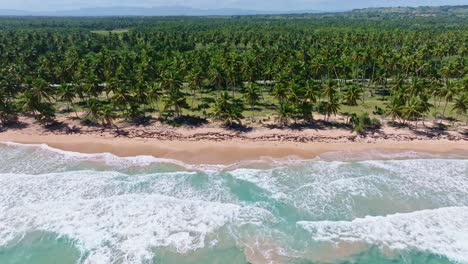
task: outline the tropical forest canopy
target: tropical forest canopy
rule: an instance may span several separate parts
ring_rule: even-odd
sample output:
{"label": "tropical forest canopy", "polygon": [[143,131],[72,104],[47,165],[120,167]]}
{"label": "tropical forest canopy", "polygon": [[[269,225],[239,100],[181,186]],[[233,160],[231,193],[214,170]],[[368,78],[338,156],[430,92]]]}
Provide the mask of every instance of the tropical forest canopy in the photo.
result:
{"label": "tropical forest canopy", "polygon": [[117,119],[132,121],[156,116],[164,120],[175,120],[182,116],[193,116],[225,123],[240,122],[248,116],[253,121],[272,114],[278,123],[286,124],[293,119],[297,122],[312,122],[314,113],[319,113],[328,118],[337,114],[354,115],[361,105],[376,104],[365,115],[388,117],[399,122],[417,121],[426,117],[445,118],[466,118],[468,99],[468,22],[462,11],[446,11],[428,16],[417,13],[387,12],[367,10],[335,14],[319,14],[219,17],[131,17],[83,18],[0,17],[0,121],[5,125],[16,121],[19,115],[31,115],[41,122],[49,123],[59,114],[69,111],[84,120],[110,125]]}

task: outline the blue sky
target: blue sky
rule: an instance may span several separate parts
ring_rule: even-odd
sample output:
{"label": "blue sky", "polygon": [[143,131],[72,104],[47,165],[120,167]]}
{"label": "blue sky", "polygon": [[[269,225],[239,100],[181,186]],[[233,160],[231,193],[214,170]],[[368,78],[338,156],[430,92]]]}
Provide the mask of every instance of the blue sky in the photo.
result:
{"label": "blue sky", "polygon": [[91,7],[114,6],[124,6],[149,7],[179,5],[205,9],[228,8],[256,9],[257,10],[303,10],[307,9],[320,10],[340,10],[356,8],[383,6],[409,6],[432,5],[455,5],[468,4],[468,0],[0,0],[0,9],[16,9],[32,11],[49,11],[84,8]]}

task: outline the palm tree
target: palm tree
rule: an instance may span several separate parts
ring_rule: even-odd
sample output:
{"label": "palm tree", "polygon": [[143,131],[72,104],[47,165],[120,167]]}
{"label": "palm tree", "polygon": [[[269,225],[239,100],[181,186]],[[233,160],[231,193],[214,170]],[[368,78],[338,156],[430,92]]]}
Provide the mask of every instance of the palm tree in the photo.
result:
{"label": "palm tree", "polygon": [[[70,107],[73,107],[74,109],[74,102],[73,102],[76,95],[76,90],[74,87],[74,86],[67,84],[61,84],[59,88],[59,94],[60,100],[67,102],[67,111],[70,112]],[[78,115],[75,108],[75,114],[78,119]]]}
{"label": "palm tree", "polygon": [[49,124],[54,122],[55,118],[55,111],[56,111],[52,103],[46,102],[40,102],[36,107],[36,109],[38,113],[34,118],[43,124]]}
{"label": "palm tree", "polygon": [[118,90],[121,85],[122,87],[122,82],[119,80],[115,78],[111,78],[106,82],[105,87],[106,96],[108,97],[110,93],[111,93],[115,94],[117,90]]}
{"label": "palm tree", "polygon": [[250,109],[252,112],[253,115],[255,113],[254,109],[255,105],[259,102],[262,96],[261,93],[260,89],[258,85],[253,83],[250,83],[247,87],[245,91],[244,97],[246,101],[250,106]]}
{"label": "palm tree", "polygon": [[294,109],[292,105],[288,103],[283,103],[285,104],[279,104],[281,105],[277,108],[277,112],[276,121],[277,123],[284,126],[288,125],[292,116],[294,112]]}
{"label": "palm tree", "polygon": [[418,118],[422,115],[421,108],[421,103],[419,98],[417,97],[412,97],[408,103],[407,105],[402,108],[402,115],[405,120],[415,120],[416,122],[416,128],[418,123]]}
{"label": "palm tree", "polygon": [[216,101],[213,111],[213,115],[216,120],[223,121],[225,125],[231,125],[235,122],[241,123],[243,107],[239,102],[235,102],[233,97],[229,95],[227,91],[223,91],[220,95]]}
{"label": "palm tree", "polygon": [[454,103],[452,109],[457,115],[457,120],[459,115],[465,115],[467,114],[468,104],[468,93],[465,92],[457,97],[454,101]]}
{"label": "palm tree", "polygon": [[429,112],[431,107],[433,107],[433,106],[429,101],[431,96],[425,93],[421,93],[419,94],[420,112],[423,119],[423,127],[425,124],[425,119],[426,113],[428,113]]}
{"label": "palm tree", "polygon": [[391,87],[391,89],[393,93],[397,93],[403,91],[403,89],[405,85],[405,78],[403,76],[399,75],[398,74],[395,78]]}
{"label": "palm tree", "polygon": [[214,65],[210,70],[209,74],[211,83],[218,89],[218,91],[226,87],[226,79],[224,71],[219,67],[220,66]]}
{"label": "palm tree", "polygon": [[344,100],[346,104],[351,106],[355,106],[359,103],[356,102],[361,98],[362,91],[362,88],[359,87],[355,85],[351,85],[347,90],[344,96]]}
{"label": "palm tree", "polygon": [[197,90],[200,90],[203,84],[204,78],[203,74],[201,69],[195,69],[195,70],[189,73],[187,77],[187,78],[189,82],[189,88],[191,89],[192,93],[192,109],[194,108],[194,104],[196,100],[196,94]]}
{"label": "palm tree", "polygon": [[138,104],[143,105],[145,110],[149,102],[150,96],[149,98],[150,92],[150,87],[148,83],[146,82],[137,82],[133,88],[133,93],[132,91],[133,98],[135,102],[134,103]]}
{"label": "palm tree", "polygon": [[182,109],[186,109],[190,108],[186,101],[185,94],[184,95],[181,91],[175,90],[173,90],[167,94],[164,98],[165,105],[164,107],[164,111],[166,112],[170,110],[171,112],[172,110],[175,115],[175,117],[180,117],[182,113]]}
{"label": "palm tree", "polygon": [[26,78],[25,90],[20,100],[20,103],[22,106],[23,111],[30,112],[34,114],[35,119],[42,123],[47,123],[52,122],[55,117],[55,110],[50,100],[49,91],[49,87],[48,83],[44,80],[40,78],[33,81],[31,78]]}
{"label": "palm tree", "polygon": [[333,98],[338,94],[338,90],[334,82],[330,80],[325,83],[325,84],[323,92],[323,95],[326,99],[327,97],[330,102],[332,98]]}
{"label": "palm tree", "polygon": [[158,102],[160,101],[163,96],[163,92],[162,88],[161,83],[154,82],[150,87],[149,89],[150,89],[148,93],[148,101],[154,106],[156,106],[156,110],[160,111],[159,110]]}
{"label": "palm tree", "polygon": [[402,109],[404,105],[401,100],[400,97],[396,96],[392,96],[389,104],[387,104],[385,111],[386,116],[391,116],[393,122],[397,118],[401,118],[402,116]]}
{"label": "palm tree", "polygon": [[277,82],[274,86],[272,93],[273,96],[278,100],[280,104],[284,104],[290,92],[289,86],[282,82]]}
{"label": "palm tree", "polygon": [[309,122],[313,120],[313,104],[307,101],[303,101],[296,106],[299,111],[298,111],[301,115],[301,116],[304,120]]}
{"label": "palm tree", "polygon": [[331,97],[329,101],[325,102],[325,111],[327,118],[328,121],[330,117],[332,115],[336,115],[338,112],[340,108],[339,98],[336,94],[335,96]]}
{"label": "palm tree", "polygon": [[320,91],[321,86],[316,84],[312,82],[314,81],[307,81],[306,87],[305,89],[304,100],[309,102],[310,103],[316,103],[320,97],[321,93],[321,89]]}
{"label": "palm tree", "polygon": [[10,124],[15,123],[18,121],[18,117],[19,111],[18,107],[15,103],[6,101],[7,100],[4,100],[0,101],[0,122],[2,125],[6,125]]}
{"label": "palm tree", "polygon": [[176,92],[178,92],[183,85],[183,84],[182,80],[178,77],[175,71],[169,70],[165,72],[164,71],[162,78],[161,85],[162,89],[171,93],[175,91]]}
{"label": "palm tree", "polygon": [[423,81],[419,78],[417,77],[413,77],[412,79],[411,77],[411,82],[408,87],[407,89],[408,91],[408,95],[412,97],[415,96],[417,96],[424,91],[424,85]]}
{"label": "palm tree", "polygon": [[25,81],[25,90],[26,88],[25,94],[29,94],[26,96],[29,96],[34,99],[38,102],[45,101],[50,101],[49,88],[49,84],[44,79],[38,78],[33,80],[32,78],[27,78]]}
{"label": "palm tree", "polygon": [[304,92],[304,90],[302,86],[294,81],[293,81],[289,83],[289,87],[288,90],[290,91],[287,98],[287,101],[293,104],[298,104],[302,99]]}
{"label": "palm tree", "polygon": [[130,91],[129,87],[125,86],[121,86],[115,93],[111,99],[114,105],[122,110],[126,110],[128,105],[132,100],[132,95]]}
{"label": "palm tree", "polygon": [[101,119],[101,106],[102,102],[97,99],[90,99],[88,102],[87,107],[87,111],[85,115],[85,119],[87,119],[95,123],[99,123]]}
{"label": "palm tree", "polygon": [[117,116],[112,106],[110,105],[104,105],[98,110],[100,111],[99,116],[102,119],[103,125],[108,126],[114,126],[117,128],[114,121]]}
{"label": "palm tree", "polygon": [[454,82],[448,81],[445,86],[441,91],[441,95],[445,100],[445,104],[443,112],[443,116],[445,117],[446,110],[449,103],[449,102],[453,101],[454,98],[457,92],[456,85]]}
{"label": "palm tree", "polygon": [[32,93],[26,92],[24,93],[23,93],[19,99],[19,102],[21,106],[23,112],[31,112],[34,114],[36,114],[40,100]]}

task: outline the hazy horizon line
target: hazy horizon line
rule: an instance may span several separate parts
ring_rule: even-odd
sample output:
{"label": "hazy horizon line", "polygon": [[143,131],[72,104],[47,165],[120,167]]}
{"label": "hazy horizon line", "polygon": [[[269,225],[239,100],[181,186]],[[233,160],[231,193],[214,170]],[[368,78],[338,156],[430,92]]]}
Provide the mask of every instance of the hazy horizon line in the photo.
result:
{"label": "hazy horizon line", "polygon": [[127,8],[147,10],[162,8],[181,8],[185,9],[205,11],[228,10],[250,11],[271,12],[289,12],[300,11],[329,12],[344,12],[348,11],[364,9],[383,8],[409,8],[432,7],[455,6],[468,6],[468,2],[467,4],[455,4],[433,5],[428,4],[424,5],[416,5],[418,6],[410,5],[404,5],[394,6],[390,5],[374,6],[353,8],[333,9],[326,10],[320,9],[306,8],[300,9],[296,8],[290,9],[255,9],[232,7],[209,8],[203,7],[194,7],[187,5],[182,5],[178,4],[172,5],[139,6],[135,5],[123,5],[101,6],[72,7],[68,8],[61,9],[41,10],[32,10],[17,8],[0,8],[0,10],[7,11],[14,11],[32,13],[46,13],[61,12],[74,11],[94,9],[104,9]]}
{"label": "hazy horizon line", "polygon": [[145,9],[174,8],[201,10],[224,10],[228,9],[241,10],[268,11],[274,12],[283,11],[293,11],[310,10],[327,12],[331,12],[347,11],[355,9],[393,7],[411,7],[434,6],[451,6],[468,5],[465,0],[360,0],[356,1],[338,0],[288,0],[287,2],[283,0],[258,0],[254,1],[248,0],[117,0],[43,0],[37,3],[33,0],[28,1],[28,4],[22,1],[17,2],[8,0],[0,0],[0,9],[37,13],[71,11],[75,10],[92,9],[133,8]]}

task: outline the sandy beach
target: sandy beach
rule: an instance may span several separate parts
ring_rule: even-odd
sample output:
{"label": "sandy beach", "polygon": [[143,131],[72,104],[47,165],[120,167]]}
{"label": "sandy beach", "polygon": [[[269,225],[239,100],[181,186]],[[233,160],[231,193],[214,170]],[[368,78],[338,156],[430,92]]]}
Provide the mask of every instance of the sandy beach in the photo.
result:
{"label": "sandy beach", "polygon": [[453,154],[468,156],[468,139],[463,133],[452,131],[442,134],[432,134],[404,129],[395,129],[388,126],[379,132],[362,137],[344,129],[331,129],[327,130],[307,129],[296,130],[286,129],[256,128],[247,132],[233,131],[218,127],[176,128],[157,125],[142,127],[126,127],[115,130],[67,124],[47,129],[28,120],[21,120],[29,125],[20,128],[8,129],[0,133],[0,141],[28,144],[45,144],[58,149],[83,153],[99,153],[108,152],[122,157],[142,155],[149,155],[160,158],[176,159],[191,164],[233,164],[241,161],[265,158],[282,158],[293,157],[307,159],[315,158],[324,153],[353,151],[347,157],[326,155],[326,159],[370,159],[365,154],[371,150],[391,152],[413,151],[440,154]]}

